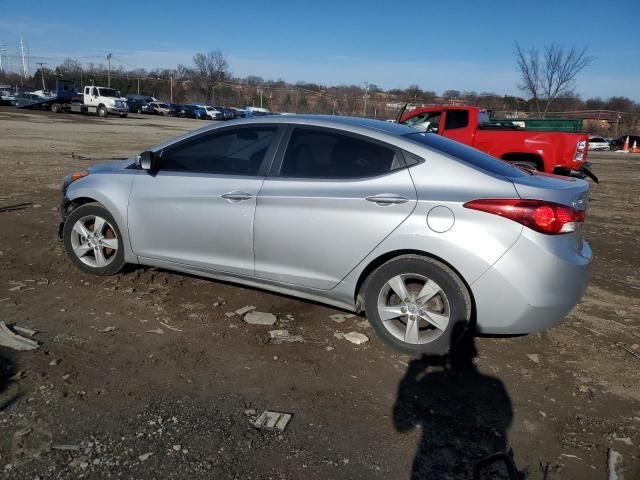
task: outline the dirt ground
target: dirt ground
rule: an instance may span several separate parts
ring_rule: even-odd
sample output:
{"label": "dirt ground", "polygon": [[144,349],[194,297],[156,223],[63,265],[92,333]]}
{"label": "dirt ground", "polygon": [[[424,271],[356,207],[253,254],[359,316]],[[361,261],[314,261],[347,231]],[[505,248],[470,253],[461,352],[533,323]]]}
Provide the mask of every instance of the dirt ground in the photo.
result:
{"label": "dirt ground", "polygon": [[[604,153],[590,156],[602,183],[594,185],[585,234],[595,253],[592,281],[584,299],[560,326],[544,333],[512,338],[475,338],[476,358],[458,369],[441,368],[434,359],[414,360],[385,348],[359,316],[339,324],[328,318],[336,309],[279,295],[140,266],[113,277],[97,278],[81,274],[67,259],[57,235],[61,179],[65,174],[109,158],[124,157],[204,123],[199,121],[138,116],[125,119],[17,111],[0,108],[0,207],[30,202],[29,208],[0,213],[0,321],[37,330],[38,350],[18,353],[0,346],[0,479],[136,478],[295,479],[405,479],[412,478],[467,478],[455,469],[489,453],[493,445],[512,447],[518,468],[527,471],[530,479],[607,479],[607,459],[619,453],[617,470],[628,480],[640,478],[640,356],[640,306],[640,156]],[[278,316],[278,327],[303,336],[304,343],[271,344],[267,341],[269,327],[244,324],[240,317],[224,315],[249,304]],[[264,408],[294,414],[285,432],[257,430],[250,423]],[[372,339],[359,347],[333,335],[356,330]],[[496,465],[481,478],[499,478]],[[448,474],[427,474],[451,464]]]}

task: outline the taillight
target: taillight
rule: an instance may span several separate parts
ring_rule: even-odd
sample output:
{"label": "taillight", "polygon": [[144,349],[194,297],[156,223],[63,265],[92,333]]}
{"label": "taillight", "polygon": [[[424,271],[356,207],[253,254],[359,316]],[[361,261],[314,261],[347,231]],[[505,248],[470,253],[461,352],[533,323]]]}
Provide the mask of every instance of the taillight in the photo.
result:
{"label": "taillight", "polygon": [[576,148],[574,156],[574,160],[579,161],[584,161],[586,154],[588,150],[588,141],[584,140],[580,140],[576,145]]}
{"label": "taillight", "polygon": [[576,209],[560,204],[539,200],[507,199],[480,199],[465,203],[463,207],[498,215],[508,218],[541,233],[548,234],[557,234],[570,233],[576,231],[585,218],[585,211]]}

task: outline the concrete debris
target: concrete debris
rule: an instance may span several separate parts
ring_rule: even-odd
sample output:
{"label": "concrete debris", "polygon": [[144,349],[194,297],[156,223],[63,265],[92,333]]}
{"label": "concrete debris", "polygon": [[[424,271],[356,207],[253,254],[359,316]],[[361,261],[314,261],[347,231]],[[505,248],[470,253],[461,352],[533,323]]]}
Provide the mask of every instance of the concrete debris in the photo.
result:
{"label": "concrete debris", "polygon": [[248,305],[246,306],[234,311],[236,312],[233,312],[238,315],[244,315],[244,314],[256,309],[256,307],[251,305]]}
{"label": "concrete debris", "polygon": [[335,322],[340,324],[344,322],[348,319],[352,318],[356,315],[350,314],[334,314],[329,316],[329,318]]}
{"label": "concrete debris", "polygon": [[612,437],[614,441],[619,441],[626,444],[626,445],[633,446],[633,442],[631,438],[629,437],[619,437],[615,434],[614,433]]}
{"label": "concrete debris", "polygon": [[256,411],[255,409],[251,408],[244,410],[244,414],[247,416],[255,416],[257,412]]}
{"label": "concrete debris", "polygon": [[235,312],[226,312],[225,315],[228,318],[234,317],[236,315]]}
{"label": "concrete debris", "polygon": [[249,311],[244,317],[244,321],[249,324],[256,325],[273,325],[277,322],[277,317],[270,313],[261,312],[253,311]]}
{"label": "concrete debris", "polygon": [[329,346],[325,347],[326,352],[327,351],[331,351],[334,350],[334,347],[330,346]]}
{"label": "concrete debris", "polygon": [[618,466],[622,459],[622,455],[618,452],[612,449],[608,449],[608,463],[607,461],[608,480],[622,480],[623,478],[619,471],[622,468]]}
{"label": "concrete debris", "polygon": [[51,366],[57,366],[59,364],[59,360],[55,359],[52,359],[49,364]]}
{"label": "concrete debris", "polygon": [[28,328],[15,325],[14,324],[13,328],[16,332],[27,335],[31,337],[32,337],[39,332]]}
{"label": "concrete debris", "polygon": [[540,362],[538,354],[527,354],[527,357],[533,362],[537,364],[541,363]]}
{"label": "concrete debris", "polygon": [[6,325],[3,321],[0,321],[0,345],[20,351],[24,351],[37,349],[39,345],[37,341],[13,333]]}
{"label": "concrete debris", "polygon": [[292,414],[271,411],[265,410],[253,423],[254,426],[259,429],[275,430],[284,431],[292,418]]}
{"label": "concrete debris", "polygon": [[357,325],[361,328],[371,328],[371,326],[369,322],[366,319],[362,321],[357,323]]}
{"label": "concrete debris", "polygon": [[81,449],[80,445],[66,444],[59,444],[57,445],[53,445],[52,444],[51,449],[65,451],[77,451]]}
{"label": "concrete debris", "polygon": [[146,461],[149,457],[153,455],[153,452],[149,452],[144,454],[143,454],[138,457],[138,459],[142,462]]}
{"label": "concrete debris", "polygon": [[304,342],[304,338],[300,335],[291,335],[288,330],[284,329],[279,330],[273,330],[269,331],[269,342],[273,344],[290,343]]}
{"label": "concrete debris", "polygon": [[358,332],[353,331],[342,335],[342,339],[343,338],[348,341],[357,345],[359,345],[367,342],[369,339],[367,336]]}
{"label": "concrete debris", "polygon": [[147,333],[163,334],[165,332],[160,328],[156,328],[158,329],[147,330]]}
{"label": "concrete debris", "polygon": [[171,330],[179,332],[183,332],[183,330],[177,327],[173,326],[170,325],[164,322],[160,322],[161,324],[162,325],[168,329]]}
{"label": "concrete debris", "polygon": [[182,447],[180,446],[182,445],[177,444],[175,445],[173,445],[172,448],[174,451],[180,451]]}
{"label": "concrete debris", "polygon": [[108,326],[104,328],[99,330],[99,332],[104,333],[105,333],[117,330],[117,327],[113,326]]}

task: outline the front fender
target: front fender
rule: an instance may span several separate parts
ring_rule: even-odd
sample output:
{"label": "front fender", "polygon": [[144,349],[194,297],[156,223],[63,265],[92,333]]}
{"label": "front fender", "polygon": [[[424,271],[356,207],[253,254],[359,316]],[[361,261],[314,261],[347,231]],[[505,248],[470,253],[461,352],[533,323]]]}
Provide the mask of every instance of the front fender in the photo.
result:
{"label": "front fender", "polygon": [[111,174],[92,174],[76,181],[68,187],[65,196],[68,202],[81,199],[90,199],[103,205],[113,216],[120,230],[125,251],[125,260],[130,263],[138,263],[138,259],[133,253],[131,246],[128,229],[128,203],[134,176],[118,173]]}

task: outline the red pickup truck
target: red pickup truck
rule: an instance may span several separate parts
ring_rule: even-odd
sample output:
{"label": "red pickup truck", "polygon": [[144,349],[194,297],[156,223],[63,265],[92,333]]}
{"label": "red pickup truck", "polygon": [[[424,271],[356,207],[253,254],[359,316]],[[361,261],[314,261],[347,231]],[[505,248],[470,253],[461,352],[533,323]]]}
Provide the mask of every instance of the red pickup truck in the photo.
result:
{"label": "red pickup truck", "polygon": [[399,122],[423,131],[436,133],[476,148],[493,156],[526,168],[563,175],[576,176],[582,178],[587,176],[598,182],[597,178],[590,170],[591,164],[586,161],[588,150],[588,133],[544,132],[526,131],[513,126],[507,126],[491,123],[488,111],[476,107],[460,106],[435,106],[416,109],[408,112],[401,112]]}

